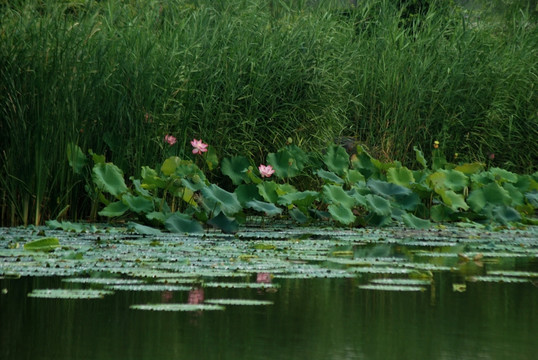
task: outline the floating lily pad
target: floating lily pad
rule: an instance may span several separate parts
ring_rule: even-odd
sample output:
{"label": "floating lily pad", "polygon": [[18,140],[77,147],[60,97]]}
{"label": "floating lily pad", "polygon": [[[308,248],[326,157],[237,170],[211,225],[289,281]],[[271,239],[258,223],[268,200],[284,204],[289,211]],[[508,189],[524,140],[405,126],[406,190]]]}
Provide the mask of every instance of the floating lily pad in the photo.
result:
{"label": "floating lily pad", "polygon": [[362,273],[383,274],[407,274],[412,272],[412,270],[410,269],[404,268],[382,267],[354,267],[348,270],[351,272],[356,273]]}
{"label": "floating lily pad", "polygon": [[254,289],[277,288],[281,286],[279,284],[265,283],[230,283],[218,282],[214,282],[212,283],[208,283],[204,284],[204,287],[222,288],[245,289]]}
{"label": "floating lily pad", "polygon": [[158,292],[165,291],[187,291],[191,290],[191,286],[172,285],[164,284],[154,284],[132,285],[125,285],[113,285],[107,286],[107,290],[108,289],[123,291],[160,291]]}
{"label": "floating lily pad", "polygon": [[104,297],[104,295],[108,295],[113,294],[113,291],[99,290],[91,290],[69,289],[37,289],[29,293],[28,297],[42,298],[61,299],[99,299]]}
{"label": "floating lily pad", "polygon": [[219,305],[209,304],[184,304],[168,303],[163,304],[153,304],[131,305],[130,308],[136,310],[157,311],[171,311],[175,312],[180,311],[195,311],[193,312],[202,311],[225,310],[225,307]]}
{"label": "floating lily pad", "polygon": [[373,284],[388,285],[411,286],[418,286],[431,285],[431,281],[427,280],[417,279],[408,279],[386,278],[382,278],[380,279],[375,279],[370,282]]}
{"label": "floating lily pad", "polygon": [[205,303],[219,305],[244,305],[248,306],[269,305],[273,305],[272,301],[263,300],[241,299],[212,299],[210,300],[206,300]]}
{"label": "floating lily pad", "polygon": [[62,280],[63,282],[74,283],[94,284],[111,285],[131,285],[140,284],[144,282],[143,280],[135,279],[110,278],[109,278],[67,278]]}
{"label": "floating lily pad", "polygon": [[524,278],[511,277],[503,276],[490,276],[484,275],[486,276],[475,276],[467,277],[466,280],[472,282],[482,282],[503,283],[522,283],[529,282],[529,280]]}
{"label": "floating lily pad", "polygon": [[517,271],[513,270],[512,271],[508,270],[494,270],[492,271],[488,271],[488,275],[495,276],[517,277],[526,278],[538,278],[538,273],[536,272]]}
{"label": "floating lily pad", "polygon": [[369,285],[360,285],[359,288],[365,290],[389,291],[398,291],[402,292],[407,291],[425,291],[426,289],[425,287],[417,286],[410,286],[392,285],[373,284]]}

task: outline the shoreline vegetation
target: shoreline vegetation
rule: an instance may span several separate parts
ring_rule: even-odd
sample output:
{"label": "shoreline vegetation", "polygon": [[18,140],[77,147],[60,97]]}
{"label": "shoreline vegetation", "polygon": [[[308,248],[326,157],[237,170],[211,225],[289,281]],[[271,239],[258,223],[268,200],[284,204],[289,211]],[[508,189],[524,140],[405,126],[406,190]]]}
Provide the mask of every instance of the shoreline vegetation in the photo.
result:
{"label": "shoreline vegetation", "polygon": [[[354,153],[367,150],[368,157],[386,164],[397,162],[408,171],[424,171],[417,163],[418,150],[428,155],[438,140],[443,158],[456,165],[482,163],[506,177],[516,172],[536,181],[538,141],[538,45],[537,10],[528,6],[493,12],[476,7],[463,7],[449,1],[411,1],[365,0],[350,8],[341,1],[212,1],[208,0],[144,1],[21,1],[0,2],[0,222],[2,226],[42,224],[49,219],[79,221],[93,218],[102,199],[92,198],[92,170],[77,168],[77,159],[93,154],[93,163],[112,163],[132,180],[144,178],[143,167],[159,169],[165,160],[175,156],[186,161],[201,159],[191,152],[190,140],[203,138],[220,160],[206,175],[210,183],[232,191],[232,179],[222,170],[223,160],[243,156],[250,165],[266,164],[266,157],[292,145],[323,158],[334,142]],[[302,189],[311,185],[314,175],[296,179]],[[501,216],[518,217],[504,207]]]}

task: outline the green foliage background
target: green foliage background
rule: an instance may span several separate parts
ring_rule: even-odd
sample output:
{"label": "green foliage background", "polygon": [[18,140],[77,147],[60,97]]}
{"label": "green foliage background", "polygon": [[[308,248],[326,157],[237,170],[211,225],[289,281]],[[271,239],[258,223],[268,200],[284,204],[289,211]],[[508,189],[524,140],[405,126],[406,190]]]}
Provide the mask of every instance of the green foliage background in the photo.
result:
{"label": "green foliage background", "polygon": [[[68,164],[68,144],[75,143],[85,151],[90,149],[112,161],[127,174],[139,174],[143,165],[155,166],[168,156],[191,157],[189,140],[199,137],[216,149],[221,156],[243,155],[257,163],[286,143],[288,138],[305,150],[319,151],[340,137],[366,145],[377,158],[398,160],[410,165],[414,159],[413,146],[429,150],[434,139],[440,141],[448,158],[457,152],[464,161],[484,160],[491,153],[495,153],[495,165],[519,172],[536,172],[538,122],[537,67],[538,32],[532,8],[510,10],[494,18],[481,11],[466,11],[446,1],[430,1],[426,14],[410,13],[396,1],[368,0],[351,9],[340,1],[211,1],[207,0],[115,1],[19,1],[2,2],[0,6],[0,66],[1,222],[5,225],[41,223],[43,219],[66,215],[72,219],[86,218],[92,211],[85,184]],[[178,137],[178,143],[171,148],[162,140],[167,133]]]}

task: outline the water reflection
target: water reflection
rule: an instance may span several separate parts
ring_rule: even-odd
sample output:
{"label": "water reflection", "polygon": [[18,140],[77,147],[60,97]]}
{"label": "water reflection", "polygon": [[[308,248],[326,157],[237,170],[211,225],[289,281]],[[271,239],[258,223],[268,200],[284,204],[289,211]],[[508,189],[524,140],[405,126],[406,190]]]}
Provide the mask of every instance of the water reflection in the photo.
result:
{"label": "water reflection", "polygon": [[[424,292],[384,292],[358,289],[359,279],[273,279],[265,273],[256,276],[257,280],[278,282],[282,286],[277,293],[260,293],[252,289],[195,288],[187,292],[157,293],[120,291],[101,300],[52,300],[28,298],[26,294],[36,288],[62,287],[58,279],[38,279],[0,280],[0,288],[7,289],[7,294],[0,295],[0,359],[20,359],[233,359],[336,359],[532,359],[535,354],[538,329],[538,290],[532,283],[516,284],[468,283],[465,293],[453,291],[454,274],[448,272],[436,274],[433,280],[436,285]],[[165,313],[128,310],[134,304],[168,301],[199,304],[205,300],[230,297],[256,298],[275,301],[273,306],[259,307],[229,307],[225,311],[190,313]],[[434,293],[436,301],[431,301]]]}

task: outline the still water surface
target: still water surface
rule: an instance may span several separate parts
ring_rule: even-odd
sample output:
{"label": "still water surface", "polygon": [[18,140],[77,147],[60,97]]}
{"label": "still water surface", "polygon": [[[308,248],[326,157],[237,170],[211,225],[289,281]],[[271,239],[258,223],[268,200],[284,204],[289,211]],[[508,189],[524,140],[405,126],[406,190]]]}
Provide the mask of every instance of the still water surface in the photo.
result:
{"label": "still water surface", "polygon": [[40,288],[56,288],[66,286],[57,278],[41,278],[1,279],[0,286],[7,294],[0,295],[0,360],[41,359],[134,359],[335,359],[535,359],[538,349],[538,290],[533,283],[469,283],[465,292],[453,291],[454,274],[440,273],[435,275],[435,285],[422,292],[373,291],[358,288],[358,279],[275,279],[281,286],[275,293],[257,289],[205,289],[204,298],[241,298],[271,300],[275,304],[266,306],[227,306],[225,311],[183,312],[161,312],[132,310],[129,305],[156,302],[188,302],[188,292],[149,292],[117,291],[112,295],[96,300],[44,299],[26,297],[32,290]]}
{"label": "still water surface", "polygon": [[[245,228],[233,236],[210,231],[193,237],[168,234],[145,236],[110,230],[78,234],[40,229],[0,228],[0,360],[149,360],[180,359],[289,360],[492,359],[523,360],[538,358],[538,227],[525,230],[491,232],[480,229],[449,227],[418,231],[395,227],[383,230],[363,229],[298,228],[284,226],[269,229]],[[111,289],[100,283],[86,280],[139,282],[143,288],[120,285],[99,299],[50,299],[31,296],[45,289]],[[206,304],[216,299],[264,300],[264,305],[225,305],[225,310],[180,312],[138,310],[131,306],[149,304]],[[408,281],[404,291],[371,290],[377,282]],[[44,236],[53,237],[60,244],[44,251],[35,251],[35,240]],[[419,291],[410,291],[417,282],[427,282]],[[174,289],[172,276],[183,282]]]}

